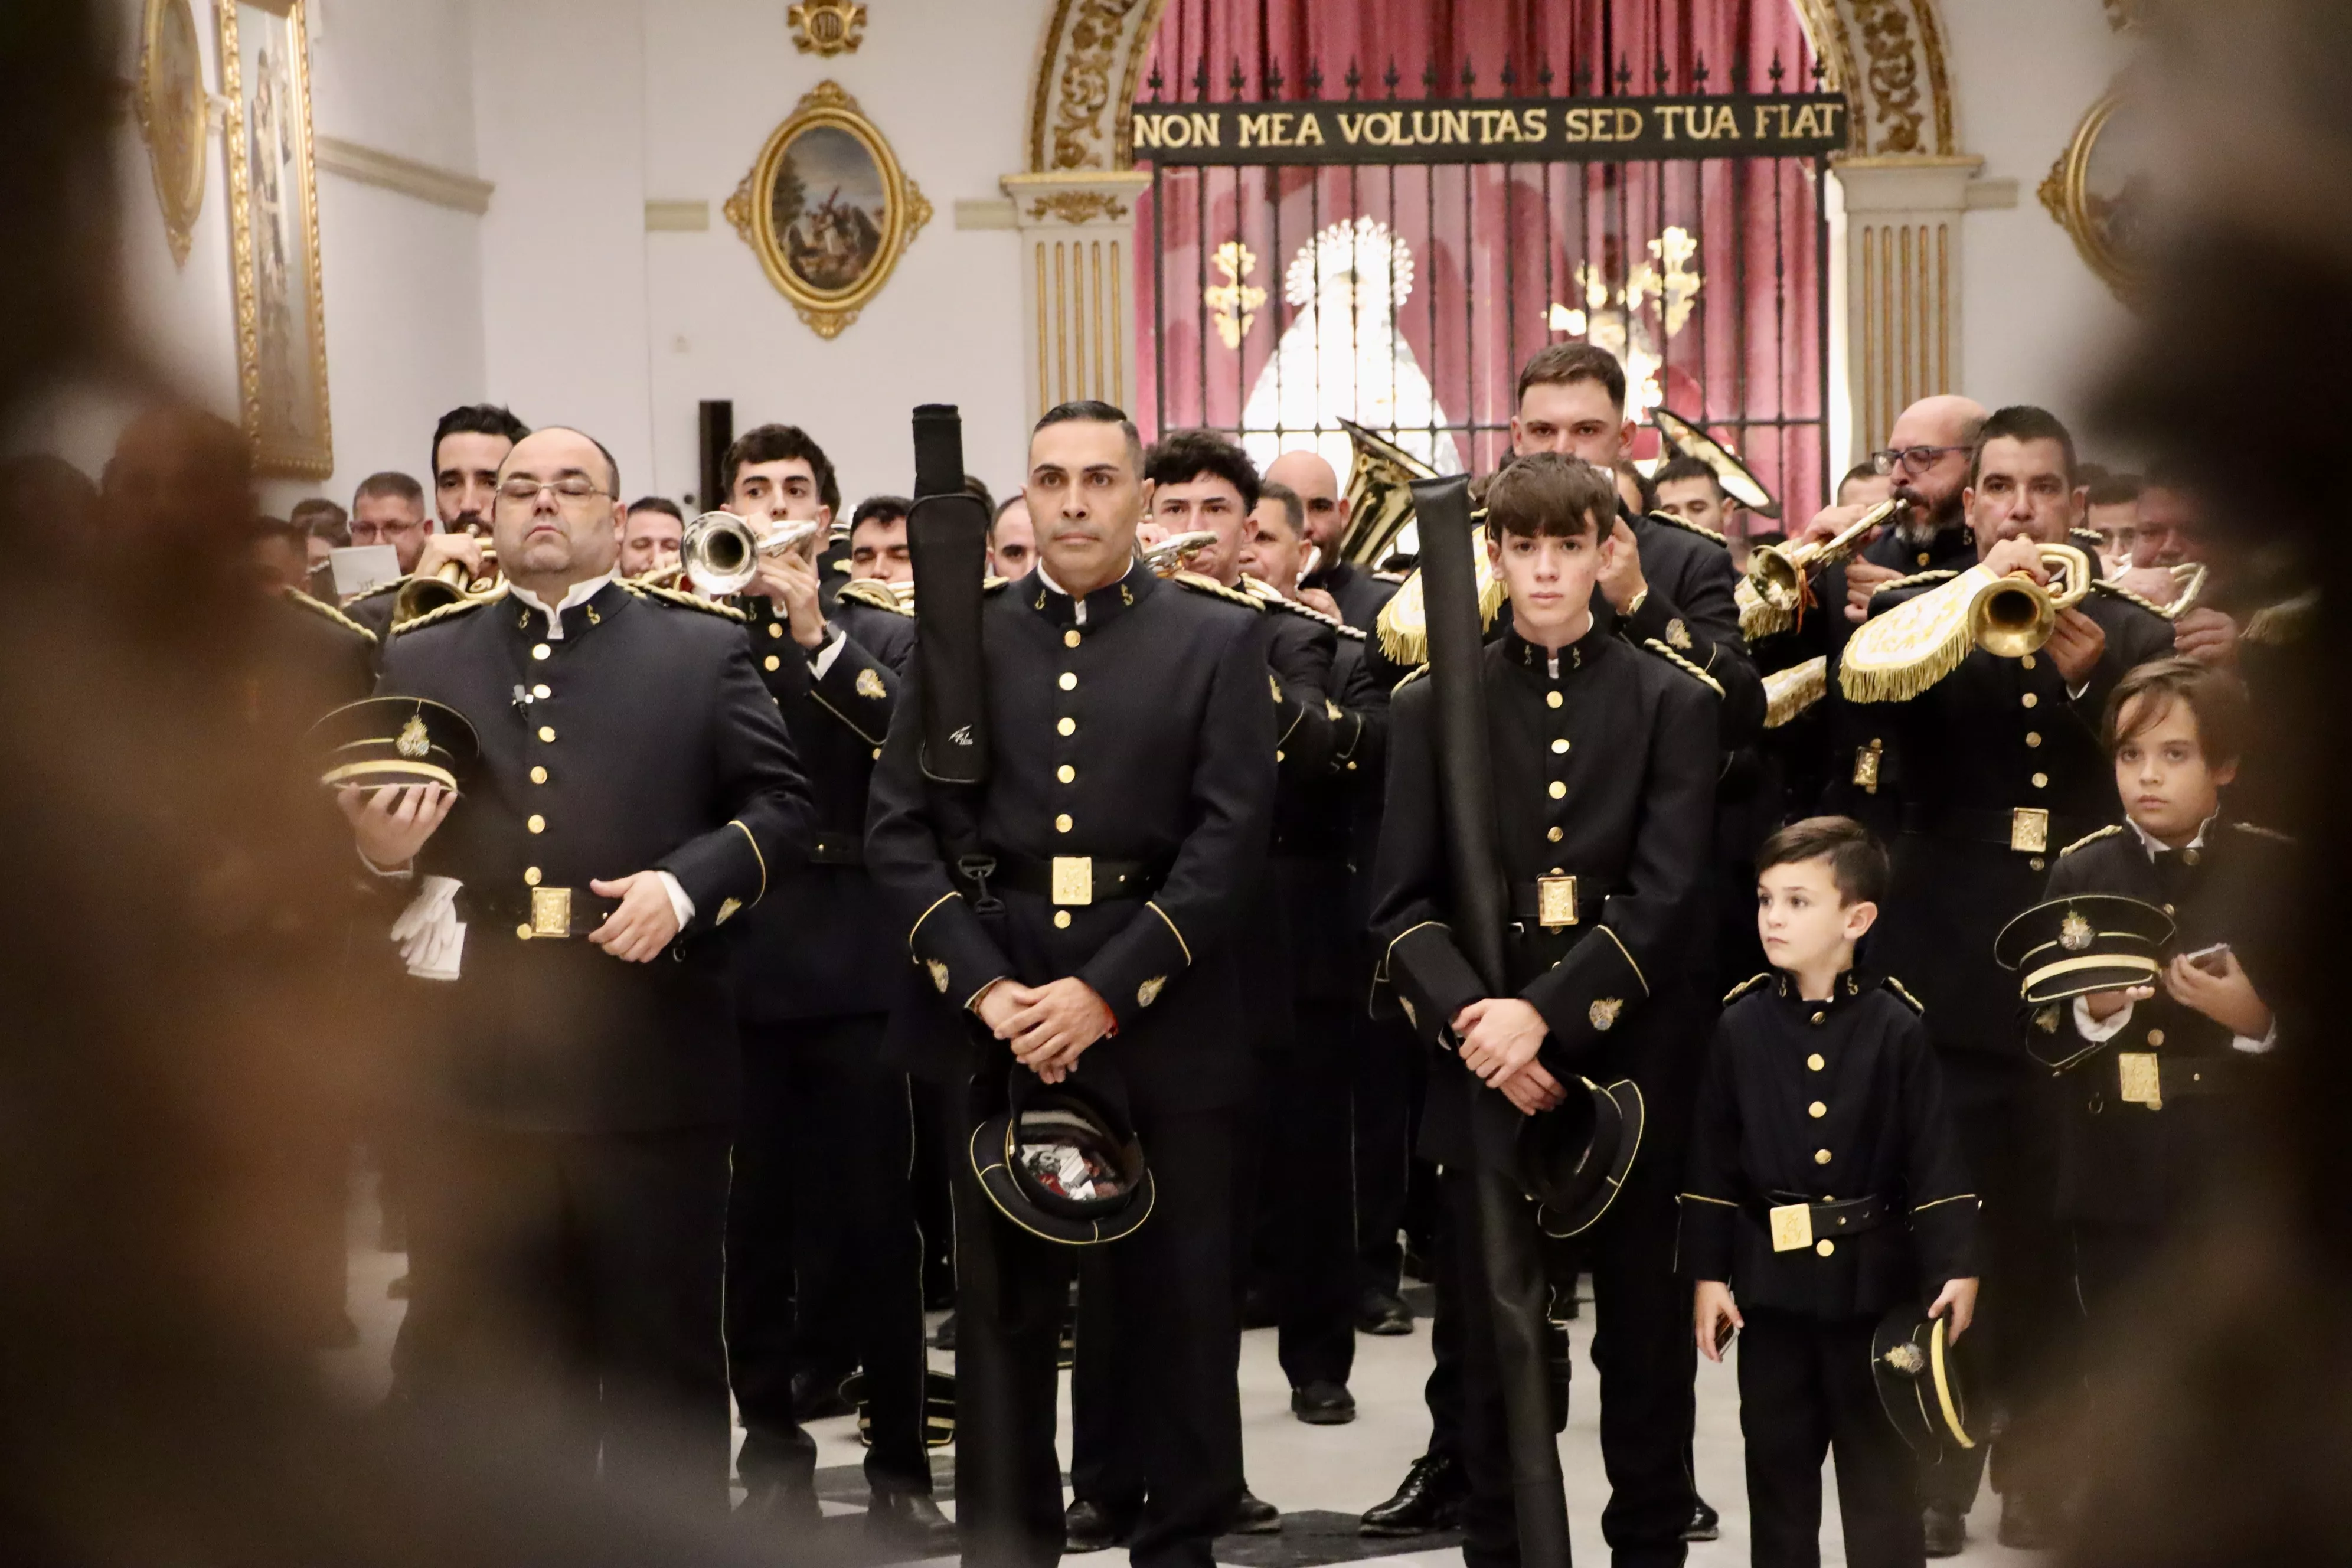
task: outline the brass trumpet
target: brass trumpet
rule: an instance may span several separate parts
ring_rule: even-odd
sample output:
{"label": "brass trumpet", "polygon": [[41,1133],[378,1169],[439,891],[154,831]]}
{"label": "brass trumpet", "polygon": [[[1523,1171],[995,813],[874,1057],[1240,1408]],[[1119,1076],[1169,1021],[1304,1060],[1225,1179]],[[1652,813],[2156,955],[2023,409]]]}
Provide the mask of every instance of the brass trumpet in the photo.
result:
{"label": "brass trumpet", "polygon": [[1867,534],[1891,519],[1908,503],[1891,498],[1866,510],[1853,523],[1826,541],[1759,546],[1752,550],[1747,574],[1735,587],[1743,637],[1752,639],[1786,630],[1794,622],[1810,574],[1850,556]]}
{"label": "brass trumpet", "polygon": [[2059,614],[2079,603],[2091,590],[2095,575],[2084,551],[2070,544],[2042,544],[2038,548],[2044,568],[2064,572],[2064,587],[2053,589],[2021,575],[1995,575],[1981,564],[1866,623],[1848,640],[1838,673],[1843,692],[1853,701],[1902,700],[1918,695],[1948,675],[1976,646],[2001,658],[2019,658],[2039,650],[2053,633]]}
{"label": "brass trumpet", "polygon": [[494,549],[485,547],[481,552],[482,574],[477,578],[462,561],[446,561],[430,574],[409,576],[395,592],[391,624],[397,626],[465,599],[487,598],[504,586]]}
{"label": "brass trumpet", "polygon": [[817,534],[820,525],[813,521],[786,522],[765,529],[732,512],[716,510],[700,514],[685,529],[679,562],[682,573],[699,591],[717,598],[740,592],[757,574],[759,560],[797,547]]}
{"label": "brass trumpet", "polygon": [[1165,578],[1188,568],[1192,558],[1202,551],[1216,543],[1218,535],[1210,531],[1193,531],[1175,534],[1141,551],[1140,557],[1154,574]]}

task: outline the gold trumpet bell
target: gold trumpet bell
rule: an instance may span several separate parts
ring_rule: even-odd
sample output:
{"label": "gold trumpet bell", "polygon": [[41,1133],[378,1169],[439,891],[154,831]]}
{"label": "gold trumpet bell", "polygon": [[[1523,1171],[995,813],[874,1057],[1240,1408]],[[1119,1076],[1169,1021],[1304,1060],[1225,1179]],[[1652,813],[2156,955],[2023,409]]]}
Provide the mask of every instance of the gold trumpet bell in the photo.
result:
{"label": "gold trumpet bell", "polygon": [[1981,647],[1997,657],[2017,658],[2036,651],[2048,640],[2060,613],[2078,603],[2089,593],[2095,575],[2085,552],[2074,545],[2041,545],[2043,567],[2064,572],[2065,587],[2054,590],[2019,575],[1996,575],[1980,564],[1863,625],[1847,642],[1839,670],[1840,688],[1848,700],[1859,702],[1903,700],[1917,696],[1950,674],[1974,647]]}
{"label": "gold trumpet bell", "polygon": [[481,553],[483,574],[478,579],[461,561],[444,562],[432,574],[408,577],[395,593],[391,623],[396,626],[464,600],[489,598],[505,588],[494,549],[485,548]]}

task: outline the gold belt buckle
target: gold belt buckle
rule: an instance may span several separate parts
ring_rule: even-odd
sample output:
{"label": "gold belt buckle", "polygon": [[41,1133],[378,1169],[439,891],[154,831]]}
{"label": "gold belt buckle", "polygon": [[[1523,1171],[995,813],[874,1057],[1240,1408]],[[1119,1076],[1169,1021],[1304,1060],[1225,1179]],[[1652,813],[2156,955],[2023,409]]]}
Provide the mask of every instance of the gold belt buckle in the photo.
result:
{"label": "gold belt buckle", "polygon": [[1546,930],[1555,930],[1577,924],[1579,921],[1577,903],[1577,878],[1573,876],[1554,876],[1538,879],[1538,923]]}
{"label": "gold belt buckle", "polygon": [[2141,1104],[2152,1110],[2162,1109],[2161,1084],[2158,1056],[2150,1052],[2117,1052],[2120,1100],[2126,1103]]}
{"label": "gold belt buckle", "polygon": [[538,887],[530,889],[530,935],[534,938],[567,938],[571,933],[571,889]]}
{"label": "gold belt buckle", "polygon": [[1772,1247],[1775,1253],[1808,1248],[1814,1245],[1810,1204],[1794,1204],[1772,1206],[1768,1213]]}
{"label": "gold belt buckle", "polygon": [[1056,905],[1086,906],[1091,904],[1093,896],[1091,857],[1054,857],[1051,862],[1051,901]]}
{"label": "gold belt buckle", "polygon": [[2038,854],[2047,851],[2049,840],[2049,811],[2043,808],[2021,807],[2012,809],[2010,847],[2013,851]]}

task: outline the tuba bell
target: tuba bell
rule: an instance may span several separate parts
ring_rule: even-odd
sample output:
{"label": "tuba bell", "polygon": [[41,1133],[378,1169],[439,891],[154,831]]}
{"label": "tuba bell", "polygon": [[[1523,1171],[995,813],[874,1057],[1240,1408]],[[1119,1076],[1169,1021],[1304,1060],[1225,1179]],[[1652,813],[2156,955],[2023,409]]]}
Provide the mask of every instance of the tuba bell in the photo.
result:
{"label": "tuba bell", "polygon": [[1840,686],[1847,699],[1858,702],[1908,700],[1933,686],[1953,671],[1972,648],[1979,647],[2000,658],[2018,658],[2037,651],[2051,637],[2059,613],[2078,604],[2090,591],[2095,575],[2084,551],[2070,544],[2042,544],[2038,548],[2044,569],[2063,569],[2065,586],[2053,590],[2020,574],[1996,575],[1980,564],[1884,615],[1868,619],[1847,642],[1839,670]]}
{"label": "tuba bell", "polygon": [[1399,533],[1413,518],[1411,480],[1434,477],[1433,470],[1404,450],[1358,424],[1343,418],[1337,421],[1349,437],[1353,456],[1344,491],[1349,508],[1347,525],[1333,552],[1339,560],[1370,571],[1387,557]]}
{"label": "tuba bell", "polygon": [[740,592],[757,574],[759,559],[793,549],[817,534],[820,525],[811,520],[772,525],[764,531],[751,521],[724,510],[700,513],[686,529],[679,552],[682,575],[702,593],[717,598]]}
{"label": "tuba bell", "polygon": [[494,550],[485,546],[481,553],[483,572],[478,578],[462,561],[446,561],[430,574],[409,576],[395,592],[391,622],[395,626],[462,600],[490,597],[504,587]]}

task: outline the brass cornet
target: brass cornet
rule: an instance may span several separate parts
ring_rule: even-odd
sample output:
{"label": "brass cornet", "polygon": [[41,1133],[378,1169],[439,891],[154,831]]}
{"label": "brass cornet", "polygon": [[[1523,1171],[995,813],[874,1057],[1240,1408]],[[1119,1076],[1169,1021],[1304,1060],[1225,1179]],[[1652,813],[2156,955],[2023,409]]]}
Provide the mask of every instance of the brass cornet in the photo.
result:
{"label": "brass cornet", "polygon": [[1844,696],[1854,701],[1902,700],[1917,695],[1948,676],[1976,646],[2002,658],[2019,658],[2040,649],[2053,633],[2059,614],[2079,603],[2090,591],[2095,576],[2085,552],[2070,544],[2042,544],[2038,548],[2044,569],[2063,570],[2063,588],[2046,587],[2022,575],[1995,575],[1981,564],[1863,625],[1847,642],[1838,676]]}
{"label": "brass cornet", "polygon": [[1175,534],[1141,551],[1140,555],[1148,568],[1157,576],[1166,577],[1188,568],[1194,555],[1217,542],[1217,534],[1208,531],[1193,531]]}
{"label": "brass cornet", "polygon": [[812,521],[785,522],[764,529],[734,513],[714,510],[698,515],[685,530],[679,560],[683,576],[704,594],[719,598],[740,592],[757,575],[759,560],[796,547],[816,535],[821,525]]}
{"label": "brass cornet", "polygon": [[430,574],[409,576],[395,592],[391,624],[400,625],[464,599],[487,598],[504,586],[495,550],[486,547],[481,552],[482,573],[478,578],[461,560],[446,561]]}
{"label": "brass cornet", "polygon": [[1827,541],[1759,546],[1752,550],[1747,573],[1735,589],[1743,637],[1752,639],[1786,630],[1794,621],[1809,574],[1849,556],[1870,531],[1888,521],[1908,503],[1893,498],[1867,509],[1854,522]]}

